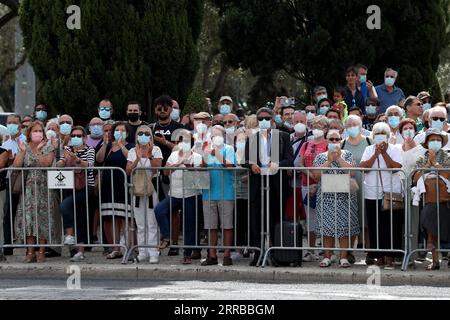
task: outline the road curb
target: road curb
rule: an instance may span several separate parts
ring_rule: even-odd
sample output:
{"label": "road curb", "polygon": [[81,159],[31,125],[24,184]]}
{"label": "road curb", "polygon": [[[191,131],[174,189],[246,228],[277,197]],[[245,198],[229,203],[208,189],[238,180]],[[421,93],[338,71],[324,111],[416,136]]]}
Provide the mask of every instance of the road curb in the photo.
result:
{"label": "road curb", "polygon": [[[219,266],[205,268],[197,266],[181,266],[119,265],[97,265],[79,264],[82,278],[89,279],[117,279],[142,280],[189,281],[237,281],[271,283],[284,283],[307,284],[322,283],[337,284],[366,284],[371,274],[366,273],[366,269],[360,268],[356,270],[301,268],[250,268],[241,267],[231,268]],[[433,286],[450,287],[450,274],[447,270],[431,272],[422,271],[409,271],[403,272],[399,270],[390,271],[380,270],[380,282],[382,286],[398,286],[402,285],[421,286]],[[0,279],[15,278],[32,278],[67,279],[69,272],[69,265],[35,265],[9,264],[0,266]]]}

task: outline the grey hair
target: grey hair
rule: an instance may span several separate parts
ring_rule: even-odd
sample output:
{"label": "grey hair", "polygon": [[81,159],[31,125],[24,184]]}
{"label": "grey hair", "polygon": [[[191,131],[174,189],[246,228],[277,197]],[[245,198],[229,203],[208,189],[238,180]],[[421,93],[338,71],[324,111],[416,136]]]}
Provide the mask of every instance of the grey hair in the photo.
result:
{"label": "grey hair", "polygon": [[395,75],[395,78],[399,77],[398,76],[398,72],[395,70],[391,68],[387,68],[385,71],[384,75],[386,78],[386,76],[388,72],[393,71]]}
{"label": "grey hair", "polygon": [[326,127],[327,128],[329,127],[329,123],[327,118],[325,116],[321,115],[317,116],[316,116],[312,122],[312,126],[314,127],[315,125],[320,124]]}
{"label": "grey hair", "polygon": [[49,120],[48,120],[45,127],[45,130],[46,132],[51,124],[56,124],[58,127],[59,129],[59,122],[57,118],[53,118]]}
{"label": "grey hair", "polygon": [[149,130],[150,132],[150,139],[153,143],[153,134],[151,128],[147,125],[143,125],[139,126],[136,130],[135,141],[138,141],[138,134],[139,130],[144,129]]}
{"label": "grey hair", "polygon": [[342,122],[338,119],[328,119],[328,125],[330,128],[332,124],[338,124],[341,129],[343,129],[344,128]]}
{"label": "grey hair", "polygon": [[225,116],[224,117],[224,118],[228,116],[232,116],[233,117],[233,121],[234,121],[238,122],[239,120],[239,119],[236,114],[232,113],[229,114]]}
{"label": "grey hair", "polygon": [[341,138],[341,135],[339,131],[334,129],[330,130],[329,130],[327,134],[327,137],[325,138],[329,139],[332,135],[336,135],[340,137],[338,138]]}
{"label": "grey hair", "polygon": [[373,126],[372,133],[372,137],[373,139],[376,134],[384,133],[389,136],[391,132],[390,128],[388,124],[384,122],[378,122]]}
{"label": "grey hair", "polygon": [[345,127],[347,127],[348,126],[350,122],[355,122],[361,129],[362,125],[362,121],[360,117],[355,115],[349,115],[345,121]]}
{"label": "grey hair", "polygon": [[256,113],[257,118],[260,115],[258,114],[265,113],[269,113],[273,119],[274,115],[274,111],[272,109],[265,107],[261,107],[263,108],[258,109]]}
{"label": "grey hair", "polygon": [[401,116],[402,116],[403,112],[402,114],[402,110],[399,106],[395,105],[391,105],[393,106],[388,107],[386,110],[385,114],[387,115],[389,112],[390,111],[394,109],[397,109]]}
{"label": "grey hair", "polygon": [[430,109],[429,110],[430,114],[429,115],[430,118],[432,118],[434,114],[438,113],[439,112],[443,112],[446,116],[447,114],[447,109],[444,107],[438,106],[436,106]]}
{"label": "grey hair", "polygon": [[58,117],[58,122],[60,118],[64,116],[69,117],[72,123],[73,126],[74,122],[73,119],[70,115],[66,114],[64,114]]}
{"label": "grey hair", "polygon": [[319,91],[323,90],[327,91],[326,87],[322,86],[316,86],[313,90],[315,96]]}

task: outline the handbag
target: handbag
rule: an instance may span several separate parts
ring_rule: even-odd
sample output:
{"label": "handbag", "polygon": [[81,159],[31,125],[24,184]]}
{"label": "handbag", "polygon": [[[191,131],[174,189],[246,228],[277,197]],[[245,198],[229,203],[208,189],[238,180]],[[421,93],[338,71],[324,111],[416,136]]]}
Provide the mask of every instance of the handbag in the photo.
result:
{"label": "handbag", "polygon": [[[12,194],[18,194],[18,195],[22,194],[23,188],[22,189],[23,186],[26,182],[27,175],[27,171],[19,170],[21,171],[14,171],[11,175],[10,182],[11,180],[11,190]],[[22,185],[22,181],[23,179],[23,183]]]}
{"label": "handbag", "polygon": [[[403,193],[388,192],[384,192],[383,180],[382,179],[381,173],[382,172],[378,171],[382,187],[383,193],[383,211],[390,211],[390,209],[395,210],[400,210],[404,209],[404,202]],[[380,170],[379,162],[378,158],[377,157],[378,167]],[[402,185],[401,183],[401,187],[402,189]]]}
{"label": "handbag", "polygon": [[148,172],[150,171],[148,170],[135,170],[134,174],[133,175],[133,194],[138,197],[148,196],[148,197],[152,195],[154,191],[154,186],[152,182],[152,174]]}

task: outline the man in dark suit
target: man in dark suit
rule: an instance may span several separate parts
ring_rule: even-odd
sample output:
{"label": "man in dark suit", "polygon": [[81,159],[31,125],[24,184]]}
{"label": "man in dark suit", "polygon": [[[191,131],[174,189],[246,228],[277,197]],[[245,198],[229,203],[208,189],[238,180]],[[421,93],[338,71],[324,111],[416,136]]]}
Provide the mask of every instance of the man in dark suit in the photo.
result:
{"label": "man in dark suit", "polygon": [[[272,110],[268,108],[261,108],[256,113],[259,125],[259,131],[248,138],[246,144],[246,157],[245,166],[250,169],[250,212],[251,234],[251,246],[261,247],[262,235],[262,226],[261,215],[262,209],[269,217],[269,225],[267,226],[267,215],[264,215],[264,228],[266,232],[270,232],[270,238],[272,242],[276,223],[280,223],[280,216],[288,198],[289,190],[287,171],[280,172],[279,167],[293,167],[293,153],[289,134],[275,129],[274,114]],[[260,255],[256,251],[253,261],[249,265],[256,266]]]}

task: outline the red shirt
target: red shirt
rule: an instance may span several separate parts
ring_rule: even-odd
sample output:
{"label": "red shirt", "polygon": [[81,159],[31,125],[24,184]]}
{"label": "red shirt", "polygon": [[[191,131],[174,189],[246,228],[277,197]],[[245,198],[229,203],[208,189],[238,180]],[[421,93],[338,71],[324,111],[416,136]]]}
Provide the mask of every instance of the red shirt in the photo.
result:
{"label": "red shirt", "polygon": [[[300,151],[299,156],[303,156],[303,167],[310,168],[314,167],[313,163],[317,155],[327,151],[328,144],[327,140],[318,144],[316,144],[312,141],[308,141],[310,142],[304,143]],[[307,178],[306,174],[302,173],[302,186],[308,186]],[[311,178],[309,178],[309,186],[318,183]]]}

